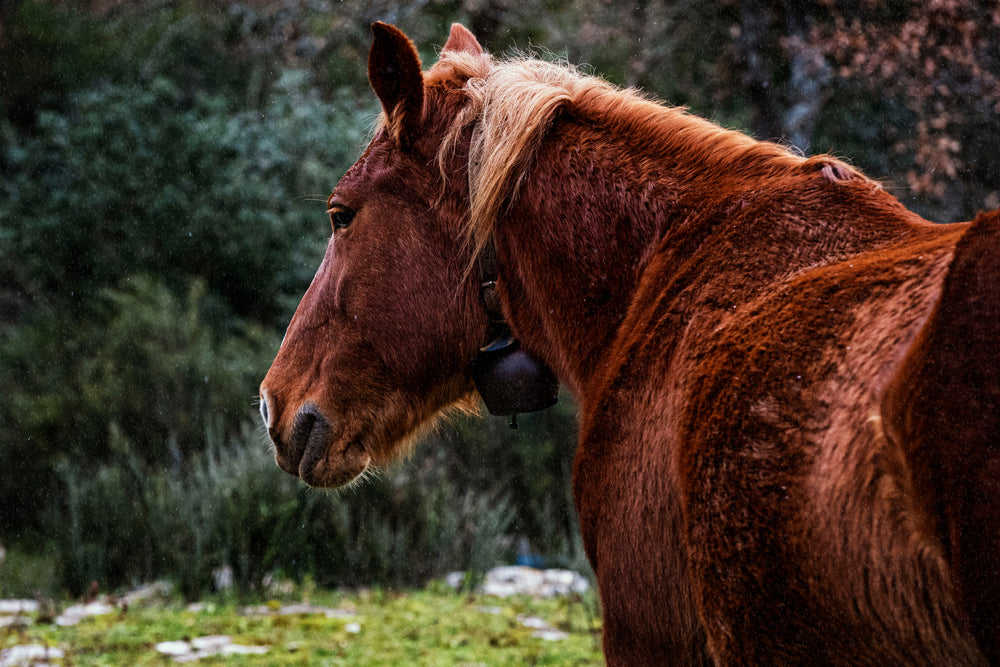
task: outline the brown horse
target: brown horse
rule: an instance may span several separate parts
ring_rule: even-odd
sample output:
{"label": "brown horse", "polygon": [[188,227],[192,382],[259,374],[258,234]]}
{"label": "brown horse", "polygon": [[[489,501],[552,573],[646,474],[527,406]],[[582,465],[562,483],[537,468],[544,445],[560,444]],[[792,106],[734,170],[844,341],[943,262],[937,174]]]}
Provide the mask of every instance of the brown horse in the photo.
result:
{"label": "brown horse", "polygon": [[935,225],[918,218],[863,174],[830,157],[803,158],[555,64],[529,59],[493,60],[463,27],[455,25],[437,63],[424,73],[411,42],[394,27],[376,23],[367,72],[385,113],[372,143],[328,198],[333,237],[261,389],[262,411],[281,468],[316,486],[338,486],[396,457],[445,409],[476,407],[470,365],[492,329],[474,265],[485,251],[495,252],[502,317],[526,351],[551,367],[579,402],[580,430],[573,484],[585,545],[603,597],[605,658],[612,664],[982,664],[1000,661],[1000,214],[984,214],[969,224]]}

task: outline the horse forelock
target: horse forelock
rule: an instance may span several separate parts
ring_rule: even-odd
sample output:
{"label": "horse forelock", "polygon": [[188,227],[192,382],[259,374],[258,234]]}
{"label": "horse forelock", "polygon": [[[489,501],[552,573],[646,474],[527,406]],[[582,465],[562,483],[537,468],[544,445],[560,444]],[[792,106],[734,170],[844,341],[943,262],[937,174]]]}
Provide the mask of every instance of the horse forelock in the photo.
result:
{"label": "horse forelock", "polygon": [[759,141],[737,131],[728,130],[677,107],[669,107],[633,89],[620,89],[603,79],[582,72],[570,64],[520,55],[499,62],[487,54],[475,55],[444,50],[438,63],[424,76],[427,84],[461,88],[466,102],[452,122],[441,143],[438,157],[443,179],[447,177],[444,166],[465,131],[473,125],[468,168],[470,207],[468,239],[476,256],[488,242],[505,203],[515,201],[532,160],[559,111],[565,109],[596,126],[606,127],[609,142],[629,136],[653,155],[670,156],[672,160],[709,167],[706,173],[725,171],[733,180],[812,175],[818,171],[834,182],[868,178],[850,166],[828,155],[806,158],[779,144]]}

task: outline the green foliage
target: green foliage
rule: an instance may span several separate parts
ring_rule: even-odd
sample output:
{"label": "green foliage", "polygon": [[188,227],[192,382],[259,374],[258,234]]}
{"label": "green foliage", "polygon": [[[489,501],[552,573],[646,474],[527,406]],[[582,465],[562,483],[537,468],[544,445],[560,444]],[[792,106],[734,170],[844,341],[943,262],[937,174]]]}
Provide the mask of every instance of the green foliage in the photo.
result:
{"label": "green foliage", "polygon": [[[515,539],[525,537],[556,564],[582,561],[568,489],[572,409],[524,418],[521,432],[512,434],[501,421],[463,421],[433,437],[415,459],[336,496],[318,495],[280,472],[245,427],[255,390],[277,346],[278,336],[319,262],[328,230],[321,206],[334,181],[360,153],[376,107],[363,76],[370,20],[405,20],[430,61],[442,25],[461,18],[486,33],[490,17],[461,3],[441,2],[420,13],[388,6],[338,6],[333,13],[298,6],[279,13],[262,4],[229,6],[145,2],[98,15],[66,5],[29,0],[18,3],[0,46],[4,73],[15,84],[0,93],[0,379],[7,389],[1,402],[0,539],[45,548],[57,534],[61,586],[78,592],[95,579],[106,585],[170,574],[190,597],[209,586],[213,569],[230,564],[239,590],[250,591],[272,570],[332,586],[373,580],[394,585],[416,583],[452,568],[475,573],[513,556]],[[544,37],[521,11],[521,25],[487,36],[496,48]],[[304,31],[292,51],[287,46],[288,31]]]}
{"label": "green foliage", "polygon": [[512,536],[526,538],[533,553],[544,555],[548,565],[587,571],[586,557],[582,551],[571,491],[571,466],[576,444],[576,406],[565,391],[556,406],[541,412],[519,416],[519,429],[511,430],[506,419],[486,417],[460,418],[430,436],[420,451],[433,460],[433,468],[446,471],[447,477],[463,488],[506,490],[515,511],[509,531]]}
{"label": "green foliage", "polygon": [[273,459],[251,427],[245,427],[240,438],[224,444],[218,431],[205,433],[209,448],[175,469],[159,470],[144,465],[132,451],[122,446],[115,460],[86,475],[67,465],[58,470],[69,518],[60,543],[63,587],[76,595],[94,580],[113,587],[164,576],[176,580],[185,596],[193,599],[212,585],[212,573],[223,566],[231,566],[236,590],[242,594],[259,590],[266,574],[278,573],[300,581],[311,576],[322,586],[351,586],[365,581],[392,585],[413,585],[455,569],[479,573],[508,559],[513,509],[508,499],[459,488],[439,470],[424,466],[416,473],[403,467],[374,477],[341,494],[322,494],[275,470]]}
{"label": "green foliage", "polygon": [[0,556],[0,599],[30,599],[52,591],[53,582],[57,581],[61,561],[55,548],[41,549],[36,548],[28,549],[18,546],[8,546]]}
{"label": "green foliage", "polygon": [[355,158],[364,137],[358,109],[337,110],[312,92],[307,72],[288,71],[276,81],[269,103],[260,111],[233,111],[220,97],[189,97],[175,82],[161,77],[144,84],[103,85],[69,96],[66,112],[42,112],[31,135],[16,134],[9,125],[1,156],[11,175],[0,187],[0,232],[5,241],[0,251],[2,278],[32,298],[79,304],[96,287],[114,285],[136,272],[154,273],[176,288],[191,276],[201,276],[235,313],[268,322],[285,321],[289,305],[276,298],[305,284],[318,260],[324,224],[320,205],[330,187],[331,180]]}
{"label": "green foliage", "polygon": [[[279,79],[265,111],[234,113],[215,97],[188,104],[172,82],[158,78],[149,86],[103,86],[69,97],[67,113],[43,112],[32,135],[22,135],[5,125],[10,140],[0,145],[10,176],[0,184],[0,279],[14,303],[18,326],[0,329],[0,378],[13,390],[0,407],[0,417],[10,438],[0,447],[5,459],[19,458],[27,448],[43,466],[59,451],[101,458],[108,425],[118,424],[132,437],[136,428],[160,435],[160,447],[177,444],[186,449],[200,436],[205,414],[221,408],[240,418],[276,343],[244,318],[272,325],[285,322],[318,261],[325,232],[322,215],[308,216],[306,198],[321,199],[331,174],[343,170],[361,139],[360,124],[352,113],[338,113],[311,91],[307,73],[290,71]],[[191,290],[184,306],[173,295]]]}
{"label": "green foliage", "polygon": [[228,336],[211,325],[211,304],[202,281],[194,281],[183,299],[146,275],[126,280],[120,289],[103,289],[93,297],[90,312],[76,319],[53,308],[39,309],[23,325],[10,329],[0,339],[0,371],[9,390],[0,407],[0,415],[9,438],[0,441],[0,451],[7,464],[0,472],[0,491],[9,510],[3,520],[14,524],[37,511],[46,495],[28,493],[28,489],[47,492],[57,499],[51,468],[59,464],[85,476],[122,451],[130,451],[137,461],[153,466],[177,466],[188,456],[202,448],[206,430],[218,424],[228,433],[236,429],[248,413],[251,392],[276,344],[275,333],[240,320],[228,319]]}
{"label": "green foliage", "polygon": [[[273,81],[261,109],[234,110],[227,95],[194,92],[163,74],[154,57],[149,81],[99,82],[66,94],[58,108],[42,109],[29,133],[0,119],[0,162],[6,174],[0,185],[0,381],[10,388],[0,406],[0,456],[9,463],[0,474],[0,501],[12,510],[0,517],[0,531],[28,527],[56,489],[50,470],[61,459],[86,469],[108,459],[117,433],[148,463],[172,463],[203,447],[202,436],[211,415],[229,432],[245,415],[287,320],[318,263],[328,231],[321,204],[332,183],[359,152],[371,114],[349,102],[335,106],[321,99],[308,71],[286,70]],[[70,21],[70,32],[98,30],[86,20]],[[26,10],[48,15],[45,10],[25,2]],[[166,41],[157,57],[169,57]]]}

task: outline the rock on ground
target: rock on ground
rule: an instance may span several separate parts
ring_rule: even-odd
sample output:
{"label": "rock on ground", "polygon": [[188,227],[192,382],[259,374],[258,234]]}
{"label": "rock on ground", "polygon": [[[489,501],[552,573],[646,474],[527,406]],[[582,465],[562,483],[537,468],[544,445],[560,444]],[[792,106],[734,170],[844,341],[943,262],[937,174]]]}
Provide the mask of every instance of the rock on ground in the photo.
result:
{"label": "rock on ground", "polygon": [[191,662],[217,655],[227,656],[232,655],[266,654],[270,650],[270,646],[247,646],[233,643],[229,636],[221,635],[194,638],[189,641],[174,641],[162,642],[156,645],[156,650],[165,656],[169,656],[176,662]]}
{"label": "rock on ground", "polygon": [[[542,570],[521,566],[503,566],[489,570],[480,588],[481,593],[505,598],[514,595],[528,595],[538,597],[553,597],[574,594],[582,594],[590,588],[586,579],[577,573],[569,570],[554,569]],[[465,573],[455,572],[448,575],[447,582],[454,587],[459,587],[465,579]]]}
{"label": "rock on ground", "polygon": [[61,660],[65,657],[65,653],[62,649],[49,647],[38,644],[29,644],[16,646],[0,651],[0,667],[26,667],[30,666],[39,667],[48,664],[49,660]]}

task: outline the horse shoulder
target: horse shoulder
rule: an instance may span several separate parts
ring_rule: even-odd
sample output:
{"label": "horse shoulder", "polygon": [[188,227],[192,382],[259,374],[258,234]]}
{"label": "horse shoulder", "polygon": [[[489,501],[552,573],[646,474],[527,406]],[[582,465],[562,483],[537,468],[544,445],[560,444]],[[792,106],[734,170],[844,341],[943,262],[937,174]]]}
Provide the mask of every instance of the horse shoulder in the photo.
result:
{"label": "horse shoulder", "polygon": [[[609,664],[660,664],[711,665],[690,572],[677,463],[676,407],[668,370],[672,343],[671,327],[657,310],[661,300],[641,285],[616,336],[597,362],[600,368],[580,397],[580,440],[574,465],[573,488],[585,546],[596,575],[604,608],[606,657]],[[657,282],[649,278],[658,271],[647,267],[643,280],[647,286]]]}
{"label": "horse shoulder", "polygon": [[755,655],[761,661],[785,661],[827,655],[831,660],[854,638],[862,638],[869,656],[881,655],[886,661],[934,662],[934,655],[957,664],[976,664],[975,650],[959,626],[940,545],[925,529],[925,507],[914,494],[905,453],[884,435],[880,407],[886,384],[925,323],[940,294],[959,229],[918,228],[907,238],[794,274],[763,289],[758,297],[715,320],[716,326],[692,336],[685,354],[686,415],[682,422],[681,470],[692,574],[700,582],[705,623],[716,630],[709,642],[717,656]]}

